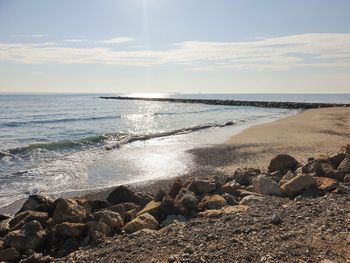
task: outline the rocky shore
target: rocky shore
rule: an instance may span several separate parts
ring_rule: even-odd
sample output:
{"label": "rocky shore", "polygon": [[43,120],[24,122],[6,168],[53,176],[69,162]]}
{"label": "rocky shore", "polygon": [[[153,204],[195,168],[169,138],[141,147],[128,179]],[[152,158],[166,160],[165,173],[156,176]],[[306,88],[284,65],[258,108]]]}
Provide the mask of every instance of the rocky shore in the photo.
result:
{"label": "rocky shore", "polygon": [[107,96],[102,96],[99,98],[104,99],[131,100],[156,101],[178,103],[190,103],[203,104],[214,105],[237,106],[249,106],[269,108],[274,108],[297,109],[313,109],[318,108],[341,107],[350,107],[350,104],[328,103],[318,103],[296,102],[281,102],[259,101],[254,101],[232,100],[206,99],[191,99],[169,98],[151,98],[137,97],[133,97],[113,96],[115,97]]}
{"label": "rocky shore", "polygon": [[134,191],[125,186],[118,186],[109,193],[106,199],[72,198],[67,199],[61,198],[54,200],[50,197],[37,195],[30,196],[17,214],[12,217],[0,214],[0,261],[21,262],[158,262],[333,262],[350,262],[350,227],[350,144],[343,147],[338,153],[310,158],[303,163],[288,154],[280,154],[271,159],[266,170],[251,168],[238,168],[228,176],[208,175],[175,180],[170,189],[160,189],[154,194],[142,191]]}

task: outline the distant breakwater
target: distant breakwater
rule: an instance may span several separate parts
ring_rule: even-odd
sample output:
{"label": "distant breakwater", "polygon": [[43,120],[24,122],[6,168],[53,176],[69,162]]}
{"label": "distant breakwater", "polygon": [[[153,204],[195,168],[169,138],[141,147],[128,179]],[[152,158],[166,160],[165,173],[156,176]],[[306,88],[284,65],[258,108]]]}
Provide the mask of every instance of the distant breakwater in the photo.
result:
{"label": "distant breakwater", "polygon": [[154,101],[168,102],[179,103],[192,103],[214,105],[237,106],[248,106],[268,108],[274,108],[297,109],[311,109],[315,108],[338,107],[350,107],[350,104],[336,103],[320,103],[314,102],[316,103],[306,102],[284,102],[262,101],[255,101],[233,100],[206,99],[193,99],[171,98],[153,98],[135,97],[113,96],[102,96],[99,98],[104,99],[131,100]]}

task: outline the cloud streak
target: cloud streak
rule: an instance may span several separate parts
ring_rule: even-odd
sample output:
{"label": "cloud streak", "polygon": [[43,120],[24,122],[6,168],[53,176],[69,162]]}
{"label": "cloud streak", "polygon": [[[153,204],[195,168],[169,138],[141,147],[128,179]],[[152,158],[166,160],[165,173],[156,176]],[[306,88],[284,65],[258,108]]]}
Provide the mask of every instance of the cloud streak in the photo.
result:
{"label": "cloud streak", "polygon": [[[343,67],[350,68],[350,34],[332,34],[304,34],[236,42],[213,42],[189,41],[175,44],[164,50],[115,50],[104,45],[99,45],[95,47],[84,48],[54,45],[44,45],[32,44],[0,43],[0,60],[28,64],[58,63],[63,64],[100,64],[130,66],[147,66],[178,65],[198,71],[219,70],[287,70],[300,67]],[[129,42],[133,39],[121,37],[103,41],[102,44],[117,44]]]}
{"label": "cloud streak", "polygon": [[107,44],[112,44],[110,45],[116,44],[120,44],[127,43],[133,41],[133,39],[128,37],[118,37],[114,38],[106,40],[98,41],[98,43]]}

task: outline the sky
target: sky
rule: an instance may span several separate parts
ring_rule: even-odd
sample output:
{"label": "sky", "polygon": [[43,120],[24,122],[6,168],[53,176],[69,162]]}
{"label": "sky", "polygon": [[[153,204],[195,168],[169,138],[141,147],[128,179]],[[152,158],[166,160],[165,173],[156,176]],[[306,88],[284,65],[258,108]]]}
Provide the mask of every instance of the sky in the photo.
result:
{"label": "sky", "polygon": [[350,93],[350,0],[309,0],[305,1],[287,0],[104,0],[25,0],[0,0],[0,92],[63,92],[114,93],[137,92],[226,93]]}

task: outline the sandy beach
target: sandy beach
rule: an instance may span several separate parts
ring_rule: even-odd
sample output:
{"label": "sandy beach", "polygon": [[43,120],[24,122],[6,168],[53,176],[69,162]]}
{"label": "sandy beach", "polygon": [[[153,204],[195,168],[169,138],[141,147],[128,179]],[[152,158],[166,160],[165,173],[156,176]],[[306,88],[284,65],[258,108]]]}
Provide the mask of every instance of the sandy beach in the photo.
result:
{"label": "sandy beach", "polygon": [[[317,156],[321,154],[331,154],[338,151],[340,147],[347,144],[350,138],[350,108],[324,108],[305,110],[298,114],[264,124],[260,124],[247,129],[238,134],[233,136],[224,144],[208,147],[194,149],[190,151],[194,156],[195,161],[195,165],[187,174],[179,175],[177,178],[185,179],[191,177],[201,177],[209,175],[230,176],[237,167],[253,167],[265,170],[271,158],[278,154],[287,153],[293,156],[304,164],[309,156]],[[129,186],[137,191],[146,191],[154,194],[160,189],[170,189],[172,183],[176,178],[147,181],[135,184]],[[92,199],[104,199],[113,188],[101,188],[94,190],[83,190],[74,192],[64,193],[61,196],[69,198],[76,196],[85,196]],[[13,214],[18,210],[25,200],[19,200],[14,203],[4,207],[0,208],[0,213]]]}
{"label": "sandy beach", "polygon": [[[99,239],[98,246],[94,243],[56,261],[61,262],[90,262],[94,261],[125,262],[228,262],[227,260],[234,262],[299,262],[329,262],[348,262],[350,255],[346,249],[348,242],[344,240],[349,237],[348,219],[349,209],[349,189],[339,195],[322,194],[319,198],[300,197],[297,202],[285,197],[256,194],[263,202],[249,203],[248,208],[240,202],[235,211],[235,204],[232,211],[215,210],[217,214],[206,213],[186,219],[180,216],[181,220],[157,231],[140,231],[130,235],[117,235]],[[258,168],[266,172],[271,159],[278,154],[289,154],[302,164],[306,164],[309,157],[332,155],[338,152],[341,147],[349,143],[350,108],[326,108],[306,110],[299,114],[272,122],[251,127],[230,138],[225,144],[191,150],[196,164],[189,173],[171,179],[154,181],[126,187],[136,192],[146,192],[153,196],[157,196],[160,190],[167,192],[172,189],[175,180],[188,181],[190,177],[199,180],[214,180],[214,177],[224,180],[234,177],[236,168],[241,167]],[[104,200],[114,188],[66,194],[67,199],[75,196],[84,197],[90,200]],[[7,212],[12,213],[22,205],[22,201],[2,209],[0,213]],[[59,249],[60,255],[67,255]],[[239,201],[244,195],[238,196]],[[314,192],[306,194],[313,196]],[[240,208],[245,211],[237,212]]]}
{"label": "sandy beach", "polygon": [[269,161],[277,154],[286,153],[296,157],[300,162],[305,163],[308,157],[334,153],[338,151],[340,147],[348,143],[350,138],[350,108],[326,108],[322,109],[312,109],[303,111],[299,114],[268,123],[254,126],[245,130],[239,134],[232,136],[225,145],[219,145],[215,147],[196,149],[192,151],[195,154],[198,164],[206,166],[213,166],[217,170],[226,174],[230,174],[236,167],[255,167],[261,169],[266,169]]}

